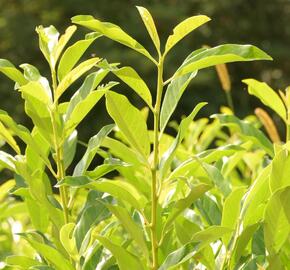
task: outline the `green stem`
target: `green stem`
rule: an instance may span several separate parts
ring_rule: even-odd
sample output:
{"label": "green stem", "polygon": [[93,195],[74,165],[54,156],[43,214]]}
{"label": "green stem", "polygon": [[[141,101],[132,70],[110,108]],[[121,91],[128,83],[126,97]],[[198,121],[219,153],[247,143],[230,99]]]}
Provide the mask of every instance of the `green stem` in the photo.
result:
{"label": "green stem", "polygon": [[163,88],[163,59],[164,58],[160,57],[158,65],[158,74],[157,87],[156,102],[154,110],[154,135],[153,158],[152,176],[151,199],[151,222],[150,226],[151,234],[151,240],[152,262],[152,270],[157,270],[159,266],[158,261],[158,247],[157,230],[156,226],[157,222],[157,215],[158,197],[157,193],[158,187],[158,175],[159,153],[159,120],[161,103]]}
{"label": "green stem", "polygon": [[[53,107],[51,115],[53,131],[54,145],[55,152],[56,154],[57,176],[57,180],[58,182],[64,178],[65,177],[65,173],[63,157],[63,145],[59,143],[58,138],[56,121],[55,117],[58,107],[58,103],[56,102]],[[65,186],[61,186],[60,188],[60,192],[61,202],[63,210],[65,224],[69,223],[69,218],[68,199],[68,195],[67,190]],[[52,82],[53,88],[53,92],[54,98],[56,93],[57,85],[56,73],[54,68],[51,68]]]}

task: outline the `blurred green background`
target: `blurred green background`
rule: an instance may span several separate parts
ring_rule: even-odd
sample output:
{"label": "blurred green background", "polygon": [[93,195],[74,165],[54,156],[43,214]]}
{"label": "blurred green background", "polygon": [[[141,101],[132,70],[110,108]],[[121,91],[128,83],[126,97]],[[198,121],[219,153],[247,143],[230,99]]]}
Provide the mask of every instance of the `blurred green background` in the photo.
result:
{"label": "blurred green background", "polygon": [[[237,63],[228,65],[233,85],[233,98],[237,115],[242,117],[253,112],[254,108],[259,104],[255,98],[249,96],[240,80],[250,77],[265,81],[276,89],[283,89],[289,85],[290,63],[290,1],[282,0],[154,0],[143,1],[129,0],[25,0],[0,0],[0,58],[7,58],[17,66],[23,63],[29,63],[37,66],[43,75],[49,76],[48,66],[38,48],[38,42],[35,27],[41,24],[45,26],[52,24],[62,33],[70,24],[70,18],[75,15],[82,14],[90,14],[102,20],[109,21],[119,25],[153,53],[154,49],[137,11],[135,5],[141,5],[150,10],[155,20],[162,42],[166,39],[176,24],[187,17],[199,14],[205,14],[212,18],[212,21],[198,29],[187,37],[172,50],[166,64],[165,77],[169,77],[189,53],[203,45],[215,46],[224,43],[254,44],[267,52],[275,59],[271,62],[261,62]],[[214,67],[200,72],[183,97],[174,117],[178,119],[192,109],[195,103],[202,101],[209,102],[207,109],[203,111],[203,116],[208,116],[219,111],[220,106],[226,103],[225,95],[222,91]],[[156,70],[145,58],[130,50],[105,38],[101,38],[96,41],[85,57],[89,57],[93,54],[105,58],[110,62],[119,62],[123,65],[132,65],[142,76],[154,92],[155,86]],[[29,127],[32,122],[23,114],[22,101],[19,94],[13,90],[13,84],[0,73],[0,108],[6,110],[19,122]],[[95,110],[90,113],[86,120],[80,127],[81,139],[85,141],[96,132],[102,124],[111,122],[104,111],[104,103],[100,103]],[[75,41],[86,33],[84,29],[80,28],[74,37]],[[117,88],[127,94],[131,92],[123,84]],[[140,100],[135,95],[131,95],[131,100],[137,104]],[[74,93],[72,88],[69,94]]]}

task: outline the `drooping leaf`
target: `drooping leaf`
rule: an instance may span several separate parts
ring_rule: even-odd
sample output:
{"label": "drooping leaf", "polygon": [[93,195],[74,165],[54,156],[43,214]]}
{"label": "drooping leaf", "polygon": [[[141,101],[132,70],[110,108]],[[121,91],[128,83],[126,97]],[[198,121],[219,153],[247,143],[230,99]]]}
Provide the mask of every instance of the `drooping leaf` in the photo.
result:
{"label": "drooping leaf", "polygon": [[139,6],[137,6],[137,8],[145,26],[156,48],[157,52],[160,52],[160,42],[158,33],[153,19],[150,13],[146,8]]}
{"label": "drooping leaf", "polygon": [[144,118],[141,112],[131,104],[125,96],[109,91],[106,95],[106,104],[108,112],[122,132],[126,137],[129,143],[141,154],[146,158],[149,156],[150,150],[150,145],[149,136],[146,123]]}
{"label": "drooping leaf", "polygon": [[58,183],[58,186],[65,185],[75,187],[84,187],[108,193],[114,197],[123,201],[128,202],[132,206],[139,210],[143,209],[147,201],[146,197],[139,192],[134,186],[129,183],[119,180],[110,180],[102,179],[104,180],[93,181],[89,178],[85,176],[79,176],[71,177],[73,176],[68,176]]}
{"label": "drooping leaf", "polygon": [[152,109],[152,99],[150,91],[147,85],[133,68],[129,67],[123,67],[115,70],[114,69],[111,71],[129,86],[145,101],[148,106]]}
{"label": "drooping leaf", "polygon": [[100,33],[107,37],[128,47],[144,55],[152,61],[154,62],[155,61],[146,49],[139,43],[133,38],[130,36],[118,26],[114,24],[107,22],[102,22],[96,19],[92,16],[84,15],[80,15],[72,18],[72,22],[76,24],[81,25],[99,33]]}
{"label": "drooping leaf", "polygon": [[28,82],[23,75],[12,63],[5,59],[0,59],[0,72],[1,72],[9,78],[20,85],[20,86],[24,85]]}
{"label": "drooping leaf", "polygon": [[260,101],[273,110],[286,122],[286,108],[278,94],[270,87],[265,83],[264,82],[260,82],[254,79],[246,79],[242,81],[248,85],[248,92],[253,95],[260,99]]}
{"label": "drooping leaf", "polygon": [[222,45],[216,47],[205,49],[198,53],[193,52],[193,56],[188,56],[187,59],[177,71],[172,78],[175,78],[188,73],[192,72],[196,72],[196,71],[207,67],[214,66],[218,64],[242,61],[267,60],[271,60],[272,58],[264,52],[255,46],[249,45],[226,44]]}
{"label": "drooping leaf", "polygon": [[177,25],[173,30],[173,34],[168,37],[165,47],[165,53],[163,54],[166,54],[182,39],[191,32],[200,26],[204,24],[210,20],[210,18],[206,16],[202,15],[196,15],[198,16],[193,16],[186,19]]}
{"label": "drooping leaf", "polygon": [[0,121],[0,134],[4,139],[14,150],[17,154],[20,154],[20,149],[17,143],[13,137],[11,133]]}
{"label": "drooping leaf", "polygon": [[47,260],[54,266],[56,270],[63,270],[64,268],[68,270],[74,270],[74,268],[68,260],[56,249],[46,244],[39,242],[35,240],[28,234],[25,234],[21,236],[23,236],[37,252]]}

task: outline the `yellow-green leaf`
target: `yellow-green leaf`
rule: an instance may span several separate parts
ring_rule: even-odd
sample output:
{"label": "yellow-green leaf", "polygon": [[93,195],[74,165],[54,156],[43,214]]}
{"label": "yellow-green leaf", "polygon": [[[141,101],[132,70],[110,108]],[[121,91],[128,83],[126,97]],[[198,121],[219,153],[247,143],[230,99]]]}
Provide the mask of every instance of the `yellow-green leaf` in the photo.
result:
{"label": "yellow-green leaf", "polygon": [[137,8],[143,21],[146,28],[156,48],[159,53],[160,51],[160,42],[158,33],[153,19],[150,13],[146,8],[139,6],[137,6]]}
{"label": "yellow-green leaf", "polygon": [[202,15],[197,15],[199,16],[193,16],[189,18],[186,19],[177,25],[173,30],[173,34],[168,37],[165,47],[165,53],[163,54],[167,54],[170,50],[177,43],[187,35],[194,30],[200,26],[204,24],[210,20],[210,18],[206,16]]}

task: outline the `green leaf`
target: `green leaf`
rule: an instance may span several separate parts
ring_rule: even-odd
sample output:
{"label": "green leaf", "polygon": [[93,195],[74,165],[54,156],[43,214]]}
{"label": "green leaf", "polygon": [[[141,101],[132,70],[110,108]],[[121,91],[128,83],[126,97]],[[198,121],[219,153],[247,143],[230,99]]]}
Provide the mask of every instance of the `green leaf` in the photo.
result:
{"label": "green leaf", "polygon": [[170,212],[165,223],[163,228],[163,232],[166,233],[169,228],[173,223],[176,218],[185,210],[190,207],[193,202],[199,198],[206,192],[211,189],[211,186],[206,184],[200,184],[192,188],[188,195],[184,198],[177,201],[176,202]]}
{"label": "green leaf", "polygon": [[114,205],[106,204],[106,206],[118,219],[126,230],[131,236],[141,250],[143,255],[145,258],[149,258],[149,254],[147,246],[144,238],[144,234],[142,228],[134,222],[132,218],[125,208],[118,205]]}
{"label": "green leaf", "polygon": [[27,81],[23,75],[12,63],[5,59],[0,59],[0,72],[1,72],[9,78],[20,85],[21,86],[26,84],[27,82]]}
{"label": "green leaf", "polygon": [[65,185],[75,187],[84,187],[108,193],[117,199],[127,202],[136,209],[140,210],[144,208],[147,201],[144,195],[141,194],[134,186],[129,183],[119,180],[110,180],[102,179],[104,180],[93,181],[89,178],[85,176],[78,176],[74,177],[68,176],[58,183],[58,186]]}
{"label": "green leaf", "polygon": [[[234,230],[236,226],[238,219],[240,211],[242,198],[246,190],[244,187],[239,187],[232,191],[232,192],[226,199],[224,203],[223,208],[221,226],[230,228]],[[225,235],[222,240],[226,247],[229,243],[231,235]]]}
{"label": "green leaf", "polygon": [[199,16],[193,16],[188,18],[177,25],[173,30],[173,34],[168,37],[165,47],[165,51],[164,55],[165,55],[182,39],[191,32],[200,26],[204,24],[210,20],[210,18],[206,16],[202,15],[197,15]]}
{"label": "green leaf", "polygon": [[144,266],[142,265],[140,260],[136,256],[129,252],[121,246],[115,244],[106,238],[102,236],[97,236],[97,239],[101,242],[103,246],[109,250],[116,259],[120,270],[136,269],[140,270],[144,270]]}
{"label": "green leaf", "polygon": [[67,223],[61,228],[60,233],[60,240],[63,246],[68,253],[71,257],[77,259],[78,255],[77,247],[76,244],[76,240],[73,233],[75,228],[75,224],[73,223]]}
{"label": "green leaf", "polygon": [[179,266],[191,259],[203,248],[209,244],[216,241],[224,235],[231,232],[232,230],[223,227],[217,226],[212,226],[200,232],[198,232],[192,237],[192,241],[188,243],[180,248],[174,251],[167,256],[165,260],[162,264],[157,270],[170,270],[177,269],[177,266]]}
{"label": "green leaf", "polygon": [[260,82],[254,79],[246,79],[241,82],[243,82],[248,85],[248,92],[253,95],[260,99],[261,102],[272,109],[274,111],[286,122],[286,108],[278,94],[270,87],[265,83],[264,82]]}
{"label": "green leaf", "polygon": [[102,22],[96,19],[92,16],[83,15],[79,15],[72,18],[72,22],[76,24],[81,25],[92,30],[102,34],[107,37],[128,47],[144,55],[151,60],[151,61],[156,62],[154,59],[144,47],[134,39],[125,32],[118,26],[114,24],[107,22]]}
{"label": "green leaf", "polygon": [[20,149],[17,143],[13,137],[11,133],[0,121],[0,134],[3,138],[14,150],[17,154],[20,154]]}
{"label": "green leaf", "polygon": [[188,73],[192,72],[196,72],[196,71],[207,67],[214,66],[218,64],[242,61],[267,60],[272,60],[272,58],[264,52],[255,46],[249,45],[226,44],[215,47],[202,50],[200,53],[193,52],[192,55],[194,56],[189,55],[186,62],[184,62],[174,75],[173,78],[175,78]]}
{"label": "green leaf", "polygon": [[278,253],[289,236],[290,230],[290,219],[289,206],[290,188],[286,186],[286,188],[278,190],[271,196],[267,204],[265,212],[264,221],[264,234],[265,244],[267,249],[270,254],[276,254]]}
{"label": "green leaf", "polygon": [[137,8],[145,26],[156,48],[157,52],[160,52],[160,42],[158,33],[152,17],[150,13],[146,8],[139,6],[137,6]]}
{"label": "green leaf", "polygon": [[141,112],[130,103],[128,99],[124,96],[110,91],[106,93],[106,105],[108,112],[115,122],[127,139],[130,144],[141,154],[146,158],[149,156],[150,150],[150,145],[149,136],[146,123],[144,118]]}
{"label": "green leaf", "polygon": [[254,181],[249,190],[246,194],[243,200],[242,208],[241,213],[241,219],[243,220],[244,226],[247,226],[258,222],[264,217],[260,217],[258,211],[257,211],[260,207],[264,208],[265,203],[269,198],[271,196],[269,182],[269,178],[271,171],[271,165],[267,165],[269,166],[265,167]]}
{"label": "green leaf", "polygon": [[288,152],[285,148],[275,155],[275,156],[271,164],[270,185],[271,192],[273,193],[277,190],[285,187],[290,185],[289,178],[290,180],[290,157]]}
{"label": "green leaf", "polygon": [[175,139],[172,144],[162,157],[160,162],[161,172],[161,178],[163,178],[167,172],[174,157],[174,155],[178,147],[181,143],[185,136],[190,124],[193,120],[196,115],[202,107],[203,107],[208,103],[204,102],[200,102],[202,103],[197,104],[189,116],[182,120],[180,124],[178,129],[178,133]]}
{"label": "green leaf", "polygon": [[198,199],[194,204],[207,223],[211,226],[214,225],[220,225],[221,223],[221,217],[222,215],[218,205],[214,198],[205,194],[205,195]]}
{"label": "green leaf", "polygon": [[78,139],[77,134],[77,130],[74,130],[71,134],[65,141],[63,147],[63,156],[64,168],[67,169],[73,160],[76,152],[77,140]]}
{"label": "green leaf", "polygon": [[[254,234],[257,230],[260,224],[258,223],[254,224],[253,224],[243,229],[243,230],[238,237],[230,260],[231,267],[234,268],[237,264],[239,261],[241,257],[246,255],[244,251],[250,241],[251,241]],[[250,254],[251,256],[251,251]]]}
{"label": "green leaf", "polygon": [[98,133],[89,140],[88,146],[85,153],[82,158],[76,166],[73,173],[73,176],[80,176],[84,174],[97,152],[101,144],[104,139],[112,130],[114,126],[115,125],[107,125],[102,128]]}
{"label": "green leaf", "polygon": [[111,215],[108,209],[105,205],[106,203],[111,202],[107,199],[102,199],[103,193],[94,190],[90,190],[87,196],[87,199],[83,208],[81,212],[78,217],[78,221],[76,225],[75,232],[76,245],[81,255],[81,249],[85,250],[84,244],[86,236],[90,231],[90,229],[97,225],[102,221],[106,219],[111,216]]}
{"label": "green leaf", "polygon": [[0,165],[4,168],[6,168],[12,171],[15,171],[15,166],[14,164],[16,160],[13,156],[3,151],[0,151]]}
{"label": "green leaf", "polygon": [[64,128],[65,132],[65,137],[70,136],[73,131],[82,121],[85,117],[91,110],[100,100],[103,97],[107,90],[111,88],[111,86],[109,86],[101,90],[97,90],[93,91],[86,97],[77,104],[70,115],[68,116],[70,117],[65,120]]}
{"label": "green leaf", "polygon": [[59,81],[63,81],[62,80],[72,69],[82,56],[88,48],[100,35],[88,35],[85,40],[80,40],[75,43],[66,49],[60,60],[58,67],[58,71],[57,72]]}
{"label": "green leaf", "polygon": [[38,33],[39,37],[39,46],[44,56],[52,68],[53,67],[54,67],[56,63],[57,59],[55,59],[54,52],[56,49],[58,42],[59,33],[55,27],[54,26],[44,27],[40,25],[41,26],[36,27],[36,32]]}
{"label": "green leaf", "polygon": [[160,115],[160,128],[162,134],[166,127],[166,126],[176,107],[182,95],[186,89],[191,80],[195,77],[197,73],[196,72],[194,73],[186,74],[182,76],[172,80],[168,86],[162,104]]}
{"label": "green leaf", "polygon": [[96,65],[100,60],[100,58],[96,57],[94,58],[93,58],[86,60],[77,66],[68,73],[63,79],[57,87],[56,92],[55,100],[58,100],[60,97],[70,85],[74,82],[86,72],[88,71]]}
{"label": "green leaf", "polygon": [[42,256],[54,266],[56,270],[61,270],[65,269],[70,270],[74,270],[74,268],[68,260],[56,249],[50,246],[43,243],[37,241],[32,238],[29,234],[24,234],[26,235],[22,235],[38,253]]}
{"label": "green leaf", "polygon": [[30,145],[35,151],[35,152],[39,154],[45,162],[46,166],[50,164],[49,160],[46,156],[46,154],[43,150],[42,147],[37,144],[32,137],[28,129],[21,125],[16,124],[12,118],[4,111],[0,109],[0,121],[13,131],[15,135],[17,135],[26,145]]}
{"label": "green leaf", "polygon": [[57,61],[64,48],[68,42],[71,38],[74,33],[77,29],[78,28],[74,25],[70,26],[66,29],[64,34],[60,37],[56,46],[53,52],[53,56],[55,60],[56,61]]}
{"label": "green leaf", "polygon": [[95,168],[94,170],[85,172],[85,175],[94,180],[96,180],[100,178],[106,174],[118,168],[131,166],[131,164],[126,163],[118,159],[113,158],[109,158],[104,161],[105,164],[100,165]]}
{"label": "green leaf", "polygon": [[150,91],[147,85],[146,84],[134,69],[130,67],[122,67],[122,68],[114,70],[113,68],[112,72],[119,78],[135,91],[146,103],[150,108],[152,110],[153,110],[152,105],[152,99]]}
{"label": "green leaf", "polygon": [[251,124],[243,120],[238,119],[236,116],[232,115],[228,115],[216,114],[217,115],[213,115],[213,117],[218,118],[222,125],[229,126],[234,126],[238,127],[243,136],[244,136],[248,139],[252,140],[254,143],[258,145],[267,152],[270,156],[274,155],[273,149],[273,145],[272,144],[265,135]]}
{"label": "green leaf", "polygon": [[14,255],[6,258],[6,264],[13,267],[13,266],[20,267],[20,269],[25,269],[23,270],[29,269],[27,268],[34,266],[39,265],[42,263],[40,262],[25,256],[20,256]]}

